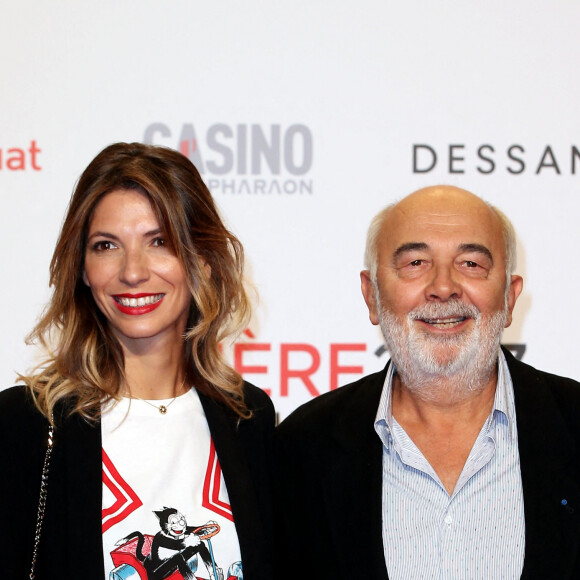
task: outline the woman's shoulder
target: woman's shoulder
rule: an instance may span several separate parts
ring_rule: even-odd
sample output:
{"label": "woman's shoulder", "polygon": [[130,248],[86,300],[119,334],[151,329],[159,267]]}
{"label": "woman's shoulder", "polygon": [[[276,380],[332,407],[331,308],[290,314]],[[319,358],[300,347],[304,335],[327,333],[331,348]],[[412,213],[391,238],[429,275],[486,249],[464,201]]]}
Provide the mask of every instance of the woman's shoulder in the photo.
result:
{"label": "woman's shoulder", "polygon": [[264,411],[274,413],[274,407],[271,399],[267,393],[262,389],[248,382],[244,381],[243,389],[245,402],[249,410],[253,412],[258,411]]}
{"label": "woman's shoulder", "polygon": [[38,413],[28,387],[20,385],[9,388],[0,391],[0,419],[7,415],[12,416],[25,414]]}
{"label": "woman's shoulder", "polygon": [[0,436],[5,444],[8,441],[16,442],[21,441],[30,441],[43,438],[46,432],[48,423],[46,419],[36,407],[28,387],[20,385],[0,391]]}

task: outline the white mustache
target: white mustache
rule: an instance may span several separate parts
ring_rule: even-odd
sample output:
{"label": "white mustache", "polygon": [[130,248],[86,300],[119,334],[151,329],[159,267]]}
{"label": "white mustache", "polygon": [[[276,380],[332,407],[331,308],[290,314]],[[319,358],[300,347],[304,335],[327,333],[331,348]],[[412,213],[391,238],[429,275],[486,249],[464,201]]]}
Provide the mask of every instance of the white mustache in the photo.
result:
{"label": "white mustache", "polygon": [[412,320],[432,320],[444,318],[458,317],[463,318],[471,318],[475,319],[479,317],[480,311],[473,305],[467,304],[459,300],[451,300],[447,302],[437,302],[429,303],[425,305],[419,306],[408,313],[408,318]]}

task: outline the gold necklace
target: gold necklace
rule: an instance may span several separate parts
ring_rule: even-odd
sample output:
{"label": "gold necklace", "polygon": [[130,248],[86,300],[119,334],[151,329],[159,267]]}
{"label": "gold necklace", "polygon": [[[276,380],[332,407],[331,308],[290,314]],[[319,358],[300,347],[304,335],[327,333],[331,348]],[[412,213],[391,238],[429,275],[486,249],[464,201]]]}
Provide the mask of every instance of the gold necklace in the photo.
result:
{"label": "gold necklace", "polygon": [[[133,395],[129,392],[129,396],[130,398],[139,400],[150,405],[158,410],[160,414],[165,415],[169,407],[176,399],[180,395],[177,395],[171,399],[171,401],[165,405],[156,405],[149,400],[143,399],[137,396]],[[180,391],[182,390],[185,383],[185,376],[180,387]]]}
{"label": "gold necklace", "polygon": [[148,404],[153,407],[157,409],[158,409],[159,413],[163,415],[167,413],[167,410],[170,405],[176,400],[177,396],[176,396],[166,405],[156,405],[148,400],[143,399],[139,397],[131,395],[131,398],[140,400],[141,401]]}

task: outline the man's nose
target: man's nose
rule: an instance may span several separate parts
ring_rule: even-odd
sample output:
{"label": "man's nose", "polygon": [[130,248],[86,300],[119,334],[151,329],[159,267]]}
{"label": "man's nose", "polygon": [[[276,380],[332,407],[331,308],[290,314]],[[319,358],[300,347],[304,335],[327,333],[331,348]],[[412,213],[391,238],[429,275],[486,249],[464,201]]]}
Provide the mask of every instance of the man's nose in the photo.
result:
{"label": "man's nose", "polygon": [[461,287],[457,279],[457,274],[452,267],[439,265],[433,267],[430,281],[426,289],[426,299],[434,301],[447,301],[453,298],[460,298],[462,293]]}

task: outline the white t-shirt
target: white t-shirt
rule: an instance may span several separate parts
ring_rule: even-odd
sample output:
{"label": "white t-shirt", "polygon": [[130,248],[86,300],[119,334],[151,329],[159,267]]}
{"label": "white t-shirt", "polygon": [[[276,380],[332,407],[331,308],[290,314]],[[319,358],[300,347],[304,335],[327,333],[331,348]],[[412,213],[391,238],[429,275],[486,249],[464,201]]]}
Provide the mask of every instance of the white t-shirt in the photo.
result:
{"label": "white t-shirt", "polygon": [[[169,400],[150,401],[154,406],[138,399],[123,399],[119,404],[104,407],[101,421],[103,452],[103,544],[107,580],[181,578],[172,574],[188,566],[197,578],[210,579],[223,577],[227,580],[238,580],[242,578],[240,550],[226,487],[205,416],[197,393],[194,388],[173,401]],[[168,407],[164,415],[158,411],[159,404]]]}

